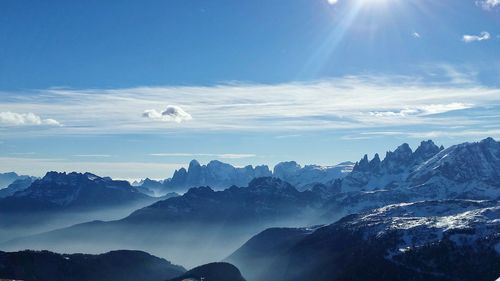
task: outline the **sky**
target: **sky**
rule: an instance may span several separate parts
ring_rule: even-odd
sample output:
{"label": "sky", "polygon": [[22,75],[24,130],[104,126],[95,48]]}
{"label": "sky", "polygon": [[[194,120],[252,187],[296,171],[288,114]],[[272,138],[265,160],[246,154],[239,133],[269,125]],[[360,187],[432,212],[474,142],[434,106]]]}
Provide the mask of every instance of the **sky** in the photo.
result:
{"label": "sky", "polygon": [[500,0],[262,0],[242,1],[228,0],[200,1],[189,0],[149,1],[41,1],[5,0],[0,2],[0,172],[15,171],[22,174],[41,176],[49,170],[90,172],[122,179],[169,178],[174,170],[187,165],[191,159],[198,159],[202,164],[214,159],[238,166],[264,164],[272,166],[281,161],[294,160],[301,164],[333,165],[345,161],[357,161],[364,155],[383,154],[405,142],[416,148],[421,141],[429,139],[445,146],[492,137],[500,140]]}

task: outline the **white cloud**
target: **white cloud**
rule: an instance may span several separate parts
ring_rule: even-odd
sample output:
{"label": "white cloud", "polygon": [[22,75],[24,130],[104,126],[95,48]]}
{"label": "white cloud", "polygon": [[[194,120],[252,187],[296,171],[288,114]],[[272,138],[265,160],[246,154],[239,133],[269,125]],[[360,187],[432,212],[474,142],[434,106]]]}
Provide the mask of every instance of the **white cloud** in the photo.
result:
{"label": "white cloud", "polygon": [[338,3],[338,0],[327,0],[328,3],[332,5],[334,5]]}
{"label": "white cloud", "polygon": [[[26,135],[83,134],[107,134],[206,133],[215,131],[248,132],[272,132],[280,135],[301,134],[314,130],[336,130],[379,129],[389,126],[406,126],[425,125],[446,126],[450,123],[484,124],[492,120],[480,117],[487,113],[480,109],[500,102],[500,89],[482,86],[471,76],[463,73],[463,69],[449,68],[432,70],[440,77],[446,78],[448,82],[436,81],[418,77],[392,76],[351,76],[312,82],[295,82],[269,85],[263,84],[243,84],[235,83],[222,85],[197,87],[144,87],[138,88],[75,90],[71,89],[50,89],[26,95],[17,92],[3,93],[0,97],[0,107],[13,112],[36,112],[43,116],[49,115],[58,120],[64,120],[64,126],[56,130],[20,130],[3,134],[3,138],[18,138]],[[147,111],[143,117],[137,114],[138,109],[155,108],[167,100],[172,104],[180,105],[190,113],[183,114],[178,110],[166,110],[165,114],[155,110]],[[176,122],[176,118],[181,121],[190,119],[191,114],[196,117],[180,126],[165,126],[164,122],[150,122],[154,120]],[[473,116],[464,116],[452,111],[470,107],[479,111]],[[383,118],[392,115],[399,118]],[[445,115],[434,113],[451,112]]]}
{"label": "white cloud", "polygon": [[457,103],[452,103],[448,104],[437,104],[423,105],[419,107],[406,107],[403,109],[396,111],[369,112],[369,114],[376,117],[406,117],[418,115],[422,116],[442,113],[446,113],[446,112],[470,108],[474,105],[469,104]]}
{"label": "white cloud", "polygon": [[421,35],[417,32],[413,32],[412,35],[414,38],[420,39],[421,37]]}
{"label": "white cloud", "polygon": [[463,35],[463,36],[462,40],[467,43],[478,41],[489,40],[491,37],[490,33],[485,31],[484,31],[477,35]]}
{"label": "white cloud", "polygon": [[500,6],[500,0],[480,0],[475,2],[482,7],[487,10],[490,10],[498,6]]}
{"label": "white cloud", "polygon": [[29,125],[34,126],[38,125],[57,126],[62,125],[57,121],[53,119],[43,119],[39,116],[32,113],[17,113],[8,111],[6,112],[0,112],[0,124],[12,126],[16,126]]}
{"label": "white cloud", "polygon": [[474,129],[461,130],[451,129],[453,130],[448,130],[432,131],[434,130],[414,131],[409,130],[407,131],[388,131],[366,132],[361,133],[358,135],[350,136],[344,136],[344,139],[356,139],[359,135],[359,138],[365,139],[369,139],[379,137],[387,136],[402,137],[420,139],[447,138],[466,138],[470,140],[472,138],[480,139],[488,137],[492,137],[496,139],[500,139],[500,129],[480,129],[482,130]]}
{"label": "white cloud", "polygon": [[177,106],[169,105],[164,111],[160,112],[156,110],[152,109],[148,110],[145,110],[142,116],[153,120],[156,120],[168,122],[173,122],[180,123],[184,121],[192,120],[192,116],[188,113],[184,111],[181,107]]}
{"label": "white cloud", "polygon": [[201,153],[152,153],[154,154],[149,154],[150,156],[171,157],[213,157],[221,159],[235,159],[252,158],[257,156],[254,154],[237,154],[233,153],[223,154]]}

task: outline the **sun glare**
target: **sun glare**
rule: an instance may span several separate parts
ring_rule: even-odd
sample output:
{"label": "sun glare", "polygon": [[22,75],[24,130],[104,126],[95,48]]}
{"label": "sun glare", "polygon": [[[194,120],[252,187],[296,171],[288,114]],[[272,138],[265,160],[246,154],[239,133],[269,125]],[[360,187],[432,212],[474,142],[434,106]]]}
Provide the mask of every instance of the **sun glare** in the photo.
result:
{"label": "sun glare", "polygon": [[339,3],[339,2],[346,1],[355,1],[359,3],[359,4],[368,5],[372,5],[385,3],[391,0],[327,0],[328,3],[332,5],[335,5]]}
{"label": "sun glare", "polygon": [[366,5],[376,5],[385,4],[391,0],[356,0],[354,1],[358,1],[361,3],[359,4]]}

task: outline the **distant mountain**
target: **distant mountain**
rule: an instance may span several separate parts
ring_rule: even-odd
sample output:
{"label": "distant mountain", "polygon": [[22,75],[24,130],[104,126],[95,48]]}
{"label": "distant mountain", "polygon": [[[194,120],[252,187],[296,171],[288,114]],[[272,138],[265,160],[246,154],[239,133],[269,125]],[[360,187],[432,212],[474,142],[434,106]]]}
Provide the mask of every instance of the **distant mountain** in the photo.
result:
{"label": "distant mountain", "polygon": [[22,177],[18,179],[11,183],[8,187],[1,189],[0,190],[0,198],[4,198],[10,196],[19,191],[21,191],[26,189],[38,178],[26,176],[28,177]]}
{"label": "distant mountain", "polygon": [[27,235],[97,219],[107,220],[121,218],[140,208],[159,200],[148,196],[141,193],[125,181],[116,181],[109,178],[104,178],[88,173],[83,174],[77,173],[65,173],[49,172],[41,179],[37,179],[26,188],[29,183],[30,179],[16,181],[7,188],[0,191],[8,196],[0,199],[0,241],[11,239],[20,235]]}
{"label": "distant mountain", "polygon": [[5,279],[11,279],[29,281],[85,281],[89,280],[96,281],[107,281],[111,280],[130,281],[162,281],[182,274],[186,271],[182,267],[174,265],[167,261],[139,251],[129,251],[121,250],[98,255],[78,254],[58,254],[46,251],[0,252],[0,278]]}
{"label": "distant mountain", "polygon": [[235,266],[228,263],[221,262],[217,262],[200,266],[192,269],[177,278],[171,279],[168,281],[187,281],[185,280],[194,281],[245,281],[245,280],[238,269]]}
{"label": "distant mountain", "polygon": [[441,148],[437,146],[430,140],[421,143],[419,147],[413,152],[409,145],[405,143],[400,146],[393,152],[389,151],[381,162],[379,155],[377,153],[372,160],[368,160],[367,155],[355,164],[352,173],[345,177],[342,181],[341,192],[360,191],[367,191],[385,189],[394,189],[406,184],[408,176],[422,164],[440,152]]}
{"label": "distant mountain", "polygon": [[9,172],[7,173],[0,173],[0,190],[9,186],[10,184],[19,179],[24,179],[30,177],[28,176],[21,176],[14,172]]}
{"label": "distant mountain", "polygon": [[279,163],[274,167],[273,176],[281,179],[291,184],[300,190],[305,190],[310,188],[317,184],[325,184],[337,179],[342,178],[352,171],[354,163],[350,162],[344,162],[334,166],[307,165],[303,167],[298,164],[294,161],[284,162]]}
{"label": "distant mountain", "polygon": [[414,169],[407,179],[410,188],[429,197],[438,198],[442,197],[480,199],[500,198],[500,143],[491,138],[487,138],[480,142],[472,143],[465,143],[452,146],[442,151],[431,158]]}
{"label": "distant mountain", "polygon": [[437,146],[431,141],[425,141],[413,152],[407,144],[400,145],[394,152],[388,152],[382,162],[377,154],[371,161],[366,156],[354,166],[353,171],[343,179],[338,180],[329,186],[320,189],[324,195],[329,190],[331,200],[326,205],[333,213],[341,211],[345,213],[351,213],[378,207],[393,203],[438,199],[478,199],[491,200],[500,198],[500,143],[490,138],[480,141],[482,142],[466,143],[452,146],[446,149]]}
{"label": "distant mountain", "polygon": [[139,191],[149,196],[163,196],[161,195],[168,193],[166,194],[173,192],[170,190],[169,192],[163,184],[163,181],[159,181],[147,178],[145,179],[140,181],[136,181],[132,183],[132,186],[136,187]]}
{"label": "distant mountain", "polygon": [[210,162],[206,165],[201,165],[197,160],[192,160],[187,170],[183,168],[176,170],[171,178],[161,181],[146,179],[135,184],[139,187],[147,194],[163,194],[167,192],[184,192],[193,187],[209,186],[213,189],[218,190],[224,189],[234,185],[237,186],[247,186],[249,182],[255,178],[272,176],[288,182],[293,185],[299,190],[305,190],[319,183],[327,183],[339,178],[343,177],[351,171],[354,163],[349,162],[345,162],[335,166],[329,166],[307,165],[303,167],[293,161],[289,162],[283,162],[276,165],[272,173],[266,165],[253,167],[250,165],[240,168],[215,160]]}
{"label": "distant mountain", "polygon": [[69,252],[93,251],[97,252],[119,248],[131,248],[144,250],[156,255],[169,254],[166,258],[182,265],[194,265],[222,259],[254,234],[272,225],[295,226],[312,223],[320,216],[315,212],[321,205],[321,198],[310,191],[299,192],[289,184],[278,179],[269,177],[253,179],[247,187],[238,187],[234,186],[223,191],[215,191],[208,187],[193,188],[183,195],[158,202],[134,212],[124,219],[108,222],[92,222],[7,242],[0,245],[3,249],[16,250],[21,248],[46,249]]}
{"label": "distant mountain", "polygon": [[295,227],[330,223],[346,215],[370,210],[392,204],[453,199],[498,200],[500,189],[498,178],[500,153],[499,143],[490,138],[476,143],[465,143],[447,148],[439,147],[431,141],[425,141],[414,151],[405,143],[393,152],[389,152],[382,161],[377,155],[371,160],[366,156],[354,166],[353,171],[342,179],[316,184],[310,190],[300,191],[287,182],[271,177],[253,179],[246,187],[233,186],[221,191],[206,187],[193,188],[181,196],[163,200],[136,211],[122,219],[108,222],[96,221],[9,241],[1,244],[4,249],[13,250],[28,248],[75,252],[85,251],[96,252],[120,248],[131,248],[145,250],[159,256],[169,253],[167,258],[178,263],[191,266],[222,259],[255,234],[269,227]]}
{"label": "distant mountain", "polygon": [[468,281],[495,280],[500,274],[500,206],[498,201],[443,200],[391,205],[365,213],[348,216],[335,223],[315,230],[303,229],[281,229],[267,230],[253,238],[227,259],[242,270],[243,274],[248,274],[249,281],[264,280],[292,280],[296,281],[317,280],[382,280],[386,281],[407,280],[461,280]]}
{"label": "distant mountain", "polygon": [[135,188],[125,181],[116,181],[109,178],[102,178],[90,173],[65,173],[49,172],[41,179],[35,181],[26,189],[16,192],[11,196],[6,198],[0,199],[0,212],[5,213],[11,212],[16,213],[39,211],[48,211],[58,209],[95,209],[123,205],[143,200],[146,201],[149,197],[141,193]]}
{"label": "distant mountain", "polygon": [[233,185],[240,186],[245,186],[254,178],[271,176],[271,172],[267,166],[256,166],[255,168],[250,165],[240,168],[215,160],[211,161],[206,165],[201,165],[197,160],[192,160],[189,164],[188,169],[182,168],[175,171],[172,177],[163,181],[158,181],[146,179],[141,183],[141,187],[150,190],[156,194],[164,194],[168,192],[184,192],[193,187],[208,186],[214,189],[223,189]]}
{"label": "distant mountain", "polygon": [[173,222],[179,221],[184,222],[197,221],[210,222],[219,222],[244,224],[248,221],[260,221],[273,220],[280,218],[297,219],[306,215],[309,208],[314,209],[320,202],[320,198],[310,191],[300,192],[289,184],[279,179],[269,177],[253,179],[246,188],[233,186],[223,191],[215,191],[209,187],[192,188],[182,196],[160,201],[152,205],[139,210],[124,219],[125,221],[144,222],[152,221]]}

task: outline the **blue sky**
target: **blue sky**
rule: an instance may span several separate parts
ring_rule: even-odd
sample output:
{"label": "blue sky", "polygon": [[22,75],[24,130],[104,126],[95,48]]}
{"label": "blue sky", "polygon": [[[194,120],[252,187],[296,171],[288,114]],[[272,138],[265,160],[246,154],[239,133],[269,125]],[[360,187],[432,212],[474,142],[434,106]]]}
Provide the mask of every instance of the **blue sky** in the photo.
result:
{"label": "blue sky", "polygon": [[356,161],[364,154],[383,153],[406,141],[414,147],[421,141],[430,138],[445,146],[460,142],[500,136],[500,6],[499,0],[331,0],[175,1],[7,1],[0,2],[0,170],[42,175],[47,170],[68,170],[88,171],[121,178],[168,178],[172,171],[196,158],[204,162],[217,159],[237,165],[252,164],[273,164],[285,160],[329,165],[348,160]]}

